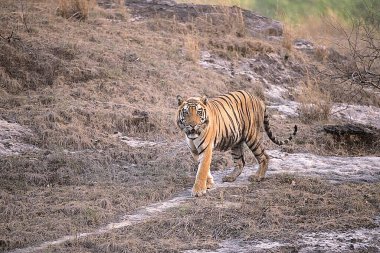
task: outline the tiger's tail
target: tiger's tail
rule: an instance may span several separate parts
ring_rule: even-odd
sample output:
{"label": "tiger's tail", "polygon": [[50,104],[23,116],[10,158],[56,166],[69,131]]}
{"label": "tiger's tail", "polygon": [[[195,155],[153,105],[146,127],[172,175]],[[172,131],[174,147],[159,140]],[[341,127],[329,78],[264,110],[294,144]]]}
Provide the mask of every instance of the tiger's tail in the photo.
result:
{"label": "tiger's tail", "polygon": [[297,125],[294,126],[294,130],[292,134],[286,139],[284,140],[280,140],[275,137],[272,132],[270,126],[269,121],[269,117],[266,110],[265,109],[264,116],[264,127],[267,134],[271,141],[278,145],[288,144],[293,138],[296,135],[297,131]]}

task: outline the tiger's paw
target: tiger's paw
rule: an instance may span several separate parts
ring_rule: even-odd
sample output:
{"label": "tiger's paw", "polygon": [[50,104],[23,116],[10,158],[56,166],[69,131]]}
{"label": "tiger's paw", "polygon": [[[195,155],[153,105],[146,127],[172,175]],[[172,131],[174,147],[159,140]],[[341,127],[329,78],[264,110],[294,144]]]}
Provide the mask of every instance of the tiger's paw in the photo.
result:
{"label": "tiger's paw", "polygon": [[236,179],[236,177],[232,175],[227,175],[223,177],[222,180],[224,182],[234,182]]}
{"label": "tiger's paw", "polygon": [[259,182],[263,180],[264,178],[264,176],[262,176],[255,174],[256,175],[252,175],[248,177],[248,180],[251,182]]}
{"label": "tiger's paw", "polygon": [[194,184],[192,191],[192,196],[196,197],[200,197],[206,194],[207,190],[206,184],[202,185],[199,184],[199,183],[195,183],[197,184]]}
{"label": "tiger's paw", "polygon": [[206,187],[208,189],[209,189],[213,188],[214,184],[214,181],[212,177],[211,178],[207,178]]}

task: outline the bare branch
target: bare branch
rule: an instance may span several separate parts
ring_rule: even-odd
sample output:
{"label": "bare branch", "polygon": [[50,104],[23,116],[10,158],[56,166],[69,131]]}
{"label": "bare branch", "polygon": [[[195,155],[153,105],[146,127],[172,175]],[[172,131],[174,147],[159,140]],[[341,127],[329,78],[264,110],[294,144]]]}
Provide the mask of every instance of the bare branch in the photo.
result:
{"label": "bare branch", "polygon": [[334,71],[330,73],[331,80],[342,84],[345,83],[352,85],[377,89],[380,89],[380,31],[379,24],[374,23],[373,13],[366,4],[368,11],[368,15],[364,18],[353,18],[351,28],[347,30],[341,24],[333,24],[332,27],[342,34],[346,41],[347,46],[343,46],[344,50],[348,51],[348,58],[339,62],[331,60],[330,65]]}
{"label": "bare branch", "polygon": [[11,34],[5,37],[0,34],[0,38],[7,41],[8,43],[12,43],[11,42],[16,40],[20,40],[20,38],[15,36],[14,33],[13,29],[11,33]]}
{"label": "bare branch", "polygon": [[21,20],[27,32],[31,32],[31,30],[29,26],[28,25],[27,16],[25,10],[25,4],[23,0],[20,0],[21,10]]}

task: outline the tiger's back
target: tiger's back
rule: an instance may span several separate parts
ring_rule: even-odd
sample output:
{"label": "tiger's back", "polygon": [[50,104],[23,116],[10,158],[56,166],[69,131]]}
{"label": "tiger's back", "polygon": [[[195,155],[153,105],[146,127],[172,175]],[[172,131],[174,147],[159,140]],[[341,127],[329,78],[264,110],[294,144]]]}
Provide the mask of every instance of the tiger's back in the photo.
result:
{"label": "tiger's back", "polygon": [[213,148],[219,150],[224,151],[230,149],[235,145],[247,140],[259,138],[264,120],[265,105],[262,100],[244,91],[235,91],[209,100],[208,106],[213,116],[213,120],[211,125],[210,134],[213,135]]}

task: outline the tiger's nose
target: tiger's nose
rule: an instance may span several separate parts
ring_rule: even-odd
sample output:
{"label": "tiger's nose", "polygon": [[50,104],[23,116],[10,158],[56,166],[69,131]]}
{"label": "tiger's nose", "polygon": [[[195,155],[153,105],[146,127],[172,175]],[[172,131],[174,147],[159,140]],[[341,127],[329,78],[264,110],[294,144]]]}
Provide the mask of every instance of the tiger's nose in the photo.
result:
{"label": "tiger's nose", "polygon": [[195,133],[195,129],[193,127],[190,131],[190,134],[194,134]]}

